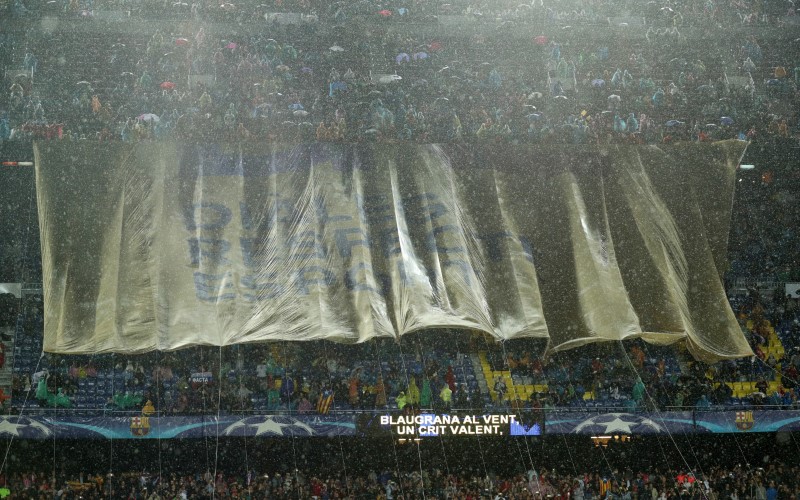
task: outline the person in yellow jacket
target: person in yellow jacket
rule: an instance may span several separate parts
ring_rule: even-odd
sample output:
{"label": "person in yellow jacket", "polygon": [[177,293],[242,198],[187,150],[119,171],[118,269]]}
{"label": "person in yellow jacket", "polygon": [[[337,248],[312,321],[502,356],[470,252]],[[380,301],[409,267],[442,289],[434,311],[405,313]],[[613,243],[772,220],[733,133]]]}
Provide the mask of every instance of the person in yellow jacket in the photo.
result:
{"label": "person in yellow jacket", "polygon": [[401,391],[395,399],[398,409],[403,410],[407,404],[407,401],[405,393]]}
{"label": "person in yellow jacket", "polygon": [[447,384],[444,384],[439,394],[442,403],[445,408],[450,408],[452,400],[452,392],[450,388]]}
{"label": "person in yellow jacket", "polygon": [[416,383],[415,378],[412,377],[409,384],[408,388],[406,392],[407,400],[407,404],[413,407],[418,407],[420,400],[420,391]]}

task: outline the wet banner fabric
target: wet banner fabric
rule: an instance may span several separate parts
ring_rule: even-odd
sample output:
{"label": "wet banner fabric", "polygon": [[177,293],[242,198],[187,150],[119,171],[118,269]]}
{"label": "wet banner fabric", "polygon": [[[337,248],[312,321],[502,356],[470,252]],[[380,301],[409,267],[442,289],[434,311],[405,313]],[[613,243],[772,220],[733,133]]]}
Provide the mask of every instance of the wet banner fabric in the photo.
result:
{"label": "wet banner fabric", "polygon": [[551,349],[564,349],[596,341],[615,341],[638,336],[652,342],[670,343],[685,339],[692,354],[710,361],[752,354],[726,300],[722,284],[736,168],[746,143],[732,141],[671,146],[543,147],[455,145],[317,144],[286,146],[93,143],[40,143],[35,149],[45,297],[45,351],[63,353],[132,352],[262,341],[327,339],[352,343],[442,327],[483,331],[499,339],[530,337],[546,339]]}

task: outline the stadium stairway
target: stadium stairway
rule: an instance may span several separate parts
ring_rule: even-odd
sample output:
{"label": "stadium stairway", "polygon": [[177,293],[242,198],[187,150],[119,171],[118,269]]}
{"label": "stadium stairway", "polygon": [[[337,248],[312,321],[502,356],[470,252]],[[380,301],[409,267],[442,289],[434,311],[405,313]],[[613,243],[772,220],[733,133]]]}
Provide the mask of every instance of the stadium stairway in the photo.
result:
{"label": "stadium stairway", "polygon": [[[781,364],[785,354],[785,349],[780,337],[771,323],[768,322],[767,329],[767,342],[766,346],[762,346],[762,350],[766,359],[772,354],[778,362],[775,371],[774,379],[768,382],[768,396],[777,392],[782,383],[781,376]],[[757,381],[738,381],[736,382],[725,382],[731,388],[733,398],[739,399],[748,397],[757,391],[756,385]],[[754,329],[754,324],[752,320],[747,320],[745,325],[748,330]]]}
{"label": "stadium stairway", "polygon": [[[498,377],[503,379],[508,390],[504,397],[504,401],[512,401],[518,398],[523,401],[527,401],[535,394],[546,394],[549,389],[548,384],[534,384],[513,376],[509,370],[493,370],[489,362],[485,350],[478,353],[479,366],[475,371],[483,374],[482,384],[486,384],[486,390],[489,394],[492,402],[497,402],[498,395],[494,389],[494,384]],[[594,400],[594,394],[588,391],[584,394],[583,401],[590,401]]]}
{"label": "stadium stairway", "polygon": [[[482,361],[485,360],[485,353],[482,359],[477,353],[472,353],[470,356],[474,373],[476,374],[483,373],[483,365]],[[490,395],[489,386],[486,377],[476,377],[477,383],[480,390],[482,394],[486,395]]]}

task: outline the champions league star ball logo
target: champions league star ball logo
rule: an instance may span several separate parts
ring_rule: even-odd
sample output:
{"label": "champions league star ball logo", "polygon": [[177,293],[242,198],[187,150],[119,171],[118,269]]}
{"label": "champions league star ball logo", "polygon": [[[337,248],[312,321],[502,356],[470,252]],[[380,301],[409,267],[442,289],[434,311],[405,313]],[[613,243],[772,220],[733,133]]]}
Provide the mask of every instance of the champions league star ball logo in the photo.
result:
{"label": "champions league star ball logo", "polygon": [[51,429],[41,422],[26,417],[12,416],[0,417],[0,438],[14,437],[29,438],[44,438],[52,435]]}
{"label": "champions league star ball logo", "polygon": [[270,416],[266,417],[252,417],[238,421],[228,426],[224,431],[224,435],[250,435],[253,431],[255,436],[268,435],[288,436],[297,435],[314,435],[314,431],[310,426],[303,422],[290,417],[280,416]]}
{"label": "champions league star ball logo", "polygon": [[573,428],[572,433],[589,433],[602,434],[625,433],[623,434],[657,433],[666,432],[665,428],[654,421],[648,418],[642,416],[626,413],[609,413],[592,417],[580,423]]}

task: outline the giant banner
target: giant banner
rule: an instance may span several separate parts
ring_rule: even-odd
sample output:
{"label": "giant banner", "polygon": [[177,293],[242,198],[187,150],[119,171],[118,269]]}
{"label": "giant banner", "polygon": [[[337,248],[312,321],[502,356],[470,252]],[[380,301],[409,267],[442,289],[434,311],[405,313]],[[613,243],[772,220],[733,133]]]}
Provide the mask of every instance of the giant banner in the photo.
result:
{"label": "giant banner", "polygon": [[694,354],[709,361],[752,354],[727,302],[722,283],[736,167],[746,145],[735,141],[713,144],[686,144],[663,149],[652,146],[610,146],[606,148],[436,146],[407,144],[317,144],[289,146],[92,143],[40,143],[35,148],[45,294],[45,351],[63,353],[138,352],[200,344],[223,345],[254,341],[327,339],[356,342],[443,327],[479,330],[500,339],[531,337],[546,339],[553,350],[640,336],[652,342],[669,343],[685,339]]}

